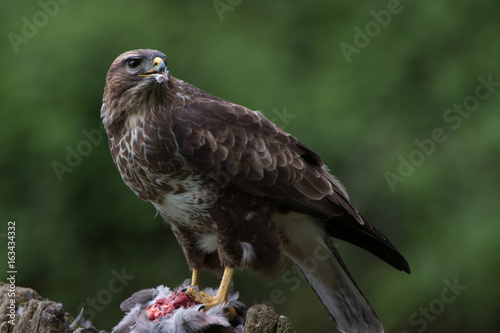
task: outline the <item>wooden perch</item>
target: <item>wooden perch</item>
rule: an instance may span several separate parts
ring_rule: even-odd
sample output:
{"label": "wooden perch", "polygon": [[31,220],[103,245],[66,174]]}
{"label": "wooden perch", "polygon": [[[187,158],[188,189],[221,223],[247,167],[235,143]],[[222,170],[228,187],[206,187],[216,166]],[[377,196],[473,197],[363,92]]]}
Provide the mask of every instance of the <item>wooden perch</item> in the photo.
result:
{"label": "wooden perch", "polygon": [[[86,328],[80,327],[74,323],[75,317],[64,311],[62,304],[52,301],[44,299],[34,290],[30,288],[18,287],[15,288],[15,308],[11,305],[11,297],[9,297],[9,284],[0,281],[0,333],[107,333],[106,331],[97,329],[93,327]],[[290,320],[286,317],[277,315],[275,311],[269,306],[259,304],[249,308],[247,314],[244,329],[244,333],[291,333],[295,332]],[[219,326],[207,329],[204,333],[222,333],[229,332],[229,329]],[[13,312],[15,319],[9,316]]]}

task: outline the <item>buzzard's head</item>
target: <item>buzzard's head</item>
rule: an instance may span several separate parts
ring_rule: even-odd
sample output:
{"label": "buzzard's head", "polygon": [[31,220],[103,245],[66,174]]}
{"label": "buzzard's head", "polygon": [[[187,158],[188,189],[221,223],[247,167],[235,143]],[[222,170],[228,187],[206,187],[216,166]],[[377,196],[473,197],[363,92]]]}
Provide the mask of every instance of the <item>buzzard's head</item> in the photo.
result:
{"label": "buzzard's head", "polygon": [[168,72],[166,62],[167,56],[159,51],[147,49],[139,49],[124,53],[114,60],[107,74],[106,81],[106,89],[115,90],[114,94],[122,94],[131,89],[151,89],[156,84],[168,81]]}
{"label": "buzzard's head", "polygon": [[103,107],[100,113],[106,126],[126,114],[130,115],[141,109],[148,105],[158,104],[158,98],[163,98],[168,95],[169,82],[170,78],[166,63],[167,57],[160,51],[148,49],[140,49],[126,52],[117,57],[111,66],[107,74],[103,102]]}

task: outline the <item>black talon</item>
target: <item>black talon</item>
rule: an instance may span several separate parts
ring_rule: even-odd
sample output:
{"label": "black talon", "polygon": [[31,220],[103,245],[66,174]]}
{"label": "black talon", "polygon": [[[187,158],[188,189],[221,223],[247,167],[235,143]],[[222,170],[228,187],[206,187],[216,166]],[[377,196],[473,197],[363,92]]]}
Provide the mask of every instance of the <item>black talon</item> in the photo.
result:
{"label": "black talon", "polygon": [[206,306],[203,304],[199,306],[201,307],[198,308],[198,312],[199,311],[203,310]]}
{"label": "black talon", "polygon": [[189,289],[188,288],[184,288],[179,291],[181,292],[185,292]]}

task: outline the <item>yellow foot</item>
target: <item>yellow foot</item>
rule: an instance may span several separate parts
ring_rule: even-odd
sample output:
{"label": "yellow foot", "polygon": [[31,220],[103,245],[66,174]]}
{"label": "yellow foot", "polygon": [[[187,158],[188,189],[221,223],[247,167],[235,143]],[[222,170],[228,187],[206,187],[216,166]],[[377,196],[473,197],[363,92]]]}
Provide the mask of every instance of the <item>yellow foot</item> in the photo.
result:
{"label": "yellow foot", "polygon": [[[204,311],[218,305],[226,303],[230,284],[233,274],[235,268],[225,267],[221,283],[216,296],[212,296],[204,292],[195,290],[194,288],[190,287],[185,290],[186,295],[193,297],[196,302],[202,304],[199,309],[200,310]],[[191,282],[194,287],[198,285],[200,275],[199,270],[193,268],[193,273],[192,277]],[[230,313],[230,319],[232,320],[236,316],[236,312],[233,307],[229,307],[228,310]]]}
{"label": "yellow foot", "polygon": [[210,295],[202,291],[198,291],[191,287],[190,287],[185,291],[185,295],[192,296],[196,302],[205,305],[205,307],[209,308],[219,304],[224,303],[217,300],[216,297]]}
{"label": "yellow foot", "polygon": [[[198,291],[191,287],[189,287],[185,292],[186,295],[193,297],[196,302],[201,304],[199,311],[205,311],[215,306],[226,303],[226,300],[222,300],[215,296],[210,295],[202,291]],[[227,307],[230,314],[230,320],[234,319],[236,315],[236,310],[232,307]]]}

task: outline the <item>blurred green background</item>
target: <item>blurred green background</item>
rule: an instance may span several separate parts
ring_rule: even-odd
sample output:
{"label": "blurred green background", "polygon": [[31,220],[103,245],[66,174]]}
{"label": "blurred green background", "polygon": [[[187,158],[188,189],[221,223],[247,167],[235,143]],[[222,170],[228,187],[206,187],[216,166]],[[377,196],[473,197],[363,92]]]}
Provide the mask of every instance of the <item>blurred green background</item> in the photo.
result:
{"label": "blurred green background", "polygon": [[[0,279],[6,278],[7,221],[16,220],[17,285],[33,287],[43,296],[63,303],[66,311],[76,314],[82,306],[98,328],[110,331],[122,316],[118,305],[134,291],[163,284],[176,287],[191,275],[177,242],[150,204],[142,202],[124,185],[112,162],[105,138],[99,141],[101,101],[106,72],[115,57],[129,49],[152,48],[166,52],[171,74],[223,98],[260,111],[319,153],[347,188],[355,205],[390,238],[411,264],[413,274],[402,274],[359,248],[337,242],[346,263],[389,332],[499,332],[500,214],[499,194],[500,138],[500,37],[499,2],[489,1],[401,1],[313,2],[216,0],[212,1],[39,1],[4,2],[0,17],[2,32],[0,97],[1,119],[0,246]],[[299,332],[333,332],[335,327],[313,292],[288,264],[276,281],[248,272],[237,273],[234,284],[247,306],[257,302],[273,302],[278,312],[290,317]],[[202,276],[202,286],[217,286],[218,278],[209,273]],[[94,133],[93,142],[84,133]]]}

